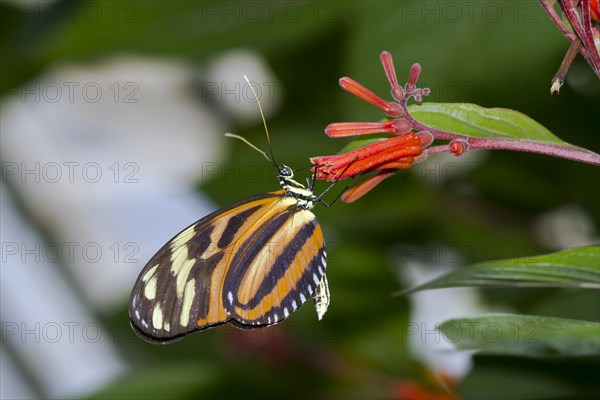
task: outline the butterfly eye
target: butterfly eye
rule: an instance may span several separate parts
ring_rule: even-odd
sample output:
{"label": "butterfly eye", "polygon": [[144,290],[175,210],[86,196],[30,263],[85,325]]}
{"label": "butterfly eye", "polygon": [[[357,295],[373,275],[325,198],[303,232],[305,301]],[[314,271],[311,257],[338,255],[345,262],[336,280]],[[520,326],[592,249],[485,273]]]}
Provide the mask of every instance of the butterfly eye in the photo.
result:
{"label": "butterfly eye", "polygon": [[288,167],[284,165],[278,168],[278,175],[284,177],[292,177],[293,175],[293,171]]}

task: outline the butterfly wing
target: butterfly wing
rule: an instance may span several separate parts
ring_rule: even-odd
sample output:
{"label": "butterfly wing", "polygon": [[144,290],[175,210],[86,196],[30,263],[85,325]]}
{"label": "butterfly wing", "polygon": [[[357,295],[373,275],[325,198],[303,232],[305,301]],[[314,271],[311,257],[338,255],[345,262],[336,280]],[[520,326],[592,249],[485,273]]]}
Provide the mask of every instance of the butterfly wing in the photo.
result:
{"label": "butterfly wing", "polygon": [[240,236],[252,230],[257,222],[274,211],[284,192],[283,190],[251,197],[214,212],[186,228],[171,239],[153,256],[141,272],[132,290],[129,312],[132,326],[139,335],[148,341],[163,342],[175,340],[190,332],[225,323],[230,318],[222,303],[222,286],[228,266],[229,254],[235,252],[235,248]]}
{"label": "butterfly wing", "polygon": [[326,263],[326,255],[323,234],[314,214],[310,211],[299,207],[295,199],[289,197],[280,200],[279,212],[272,214],[240,244],[240,248],[232,257],[225,279],[223,299],[226,309],[232,316],[235,323],[244,327],[263,326],[280,322],[286,318],[309,298],[324,279]]}
{"label": "butterfly wing", "polygon": [[295,199],[284,196],[285,191],[281,190],[246,199],[212,213],[182,231],[161,248],[142,270],[133,288],[129,312],[133,328],[144,339],[155,342],[166,342],[176,340],[188,333],[204,329],[231,321],[242,327],[250,328],[280,322],[309,298],[324,275],[326,257],[322,232],[313,213],[298,207]]}

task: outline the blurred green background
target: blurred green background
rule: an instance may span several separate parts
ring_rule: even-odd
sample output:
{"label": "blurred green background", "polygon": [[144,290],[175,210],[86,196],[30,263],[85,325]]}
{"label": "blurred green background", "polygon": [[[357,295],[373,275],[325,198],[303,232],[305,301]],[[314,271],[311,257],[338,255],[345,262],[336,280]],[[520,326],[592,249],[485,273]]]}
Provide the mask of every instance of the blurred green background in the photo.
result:
{"label": "blurred green background", "polygon": [[[463,2],[425,1],[280,2],[108,1],[61,1],[49,4],[31,3],[29,9],[0,2],[2,92],[5,96],[60,63],[95,64],[121,53],[179,60],[200,67],[229,49],[246,49],[260,54],[278,79],[286,95],[267,122],[277,159],[295,167],[307,166],[310,156],[334,154],[349,141],[328,139],[322,131],[331,122],[381,120],[381,111],[342,91],[336,83],[341,76],[350,76],[386,99],[390,89],[378,59],[381,50],[391,51],[401,83],[406,79],[411,65],[418,61],[423,69],[419,84],[434,91],[425,101],[475,103],[483,106],[512,108],[531,116],[563,140],[597,152],[600,148],[598,115],[600,83],[582,58],[578,57],[559,96],[549,95],[549,84],[569,44],[535,1],[485,1]],[[126,302],[113,312],[97,312],[96,317],[112,331],[118,352],[130,367],[127,372],[89,396],[93,398],[410,398],[405,392],[408,382],[417,383],[433,392],[444,393],[434,377],[436,367],[416,357],[407,340],[412,298],[391,296],[393,292],[411,285],[402,271],[404,261],[412,257],[424,266],[450,264],[458,266],[491,259],[548,253],[564,246],[541,235],[540,218],[568,208],[577,210],[589,232],[569,243],[576,247],[597,239],[600,214],[597,167],[539,155],[499,151],[478,153],[466,163],[433,155],[425,163],[387,180],[359,202],[315,209],[328,243],[331,305],[323,321],[318,322],[309,304],[278,326],[258,331],[243,331],[227,326],[192,335],[169,346],[153,346],[138,339],[129,328]],[[598,390],[597,380],[586,371],[598,370],[598,359],[544,359],[478,355],[471,370],[462,380],[450,383],[451,390],[464,398],[528,398],[583,397]],[[479,294],[477,308],[600,321],[600,296],[594,291],[541,289],[488,290]],[[222,173],[196,186],[219,206],[277,187],[270,171],[260,179],[244,181]],[[249,125],[228,119],[228,129],[265,148],[264,129],[259,120]],[[261,157],[242,143],[228,143],[227,163],[261,163]],[[452,295],[437,291],[440,307],[455,300]],[[200,102],[202,86],[189,85]],[[174,154],[166,154],[156,162],[169,163]],[[459,257],[439,256],[452,248]],[[316,193],[327,186],[317,182]],[[44,398],[43,388],[34,391]]]}

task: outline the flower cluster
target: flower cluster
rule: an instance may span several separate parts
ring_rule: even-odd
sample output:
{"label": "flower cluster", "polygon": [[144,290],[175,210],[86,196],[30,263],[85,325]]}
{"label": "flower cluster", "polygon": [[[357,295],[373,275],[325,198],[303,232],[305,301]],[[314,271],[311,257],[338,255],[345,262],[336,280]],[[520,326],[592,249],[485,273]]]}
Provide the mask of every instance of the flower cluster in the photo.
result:
{"label": "flower cluster", "polygon": [[419,88],[415,85],[422,69],[418,63],[412,65],[408,81],[403,87],[399,85],[391,54],[385,50],[380,57],[388,80],[391,86],[391,95],[397,102],[386,101],[352,79],[347,77],[340,78],[340,86],[347,91],[383,110],[388,117],[382,122],[350,122],[332,123],[325,129],[325,133],[332,138],[378,134],[392,134],[396,136],[374,139],[372,143],[346,153],[337,155],[313,157],[311,161],[316,169],[316,177],[323,180],[334,181],[374,171],[378,173],[347,190],[341,198],[346,202],[352,202],[361,197],[386,178],[394,174],[397,170],[410,168],[414,163],[422,161],[427,157],[426,147],[433,143],[433,135],[427,131],[414,132],[412,119],[403,118],[407,113],[406,105],[410,97],[421,103],[423,97],[430,93],[429,88]]}

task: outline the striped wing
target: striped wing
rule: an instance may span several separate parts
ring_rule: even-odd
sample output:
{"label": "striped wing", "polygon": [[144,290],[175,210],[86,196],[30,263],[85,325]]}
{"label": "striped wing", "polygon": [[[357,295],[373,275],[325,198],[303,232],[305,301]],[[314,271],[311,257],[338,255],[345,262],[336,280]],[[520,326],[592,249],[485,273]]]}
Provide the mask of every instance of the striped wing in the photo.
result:
{"label": "striped wing", "polygon": [[[325,264],[324,240],[319,225],[312,213],[297,207],[293,198],[283,196],[284,191],[280,190],[246,199],[212,213],[179,233],[159,250],[143,269],[134,286],[131,299],[129,313],[133,328],[143,338],[150,341],[165,342],[175,340],[190,332],[204,329],[230,321],[242,327],[252,327],[279,322],[302,304],[313,291],[315,280],[324,276]],[[294,258],[286,258],[281,255],[297,248]],[[226,301],[227,297],[235,296],[236,303]],[[276,291],[264,292],[268,287],[275,287]],[[247,308],[258,301],[259,307]],[[287,249],[283,254],[280,247]]]}
{"label": "striped wing", "polygon": [[296,207],[291,197],[281,201],[284,205],[279,212],[270,215],[253,231],[246,235],[238,250],[232,257],[225,280],[224,304],[226,309],[232,316],[238,325],[268,325],[279,322],[286,318],[310,297],[325,277],[326,255],[322,232],[314,214],[308,210]]}

